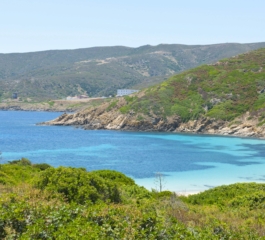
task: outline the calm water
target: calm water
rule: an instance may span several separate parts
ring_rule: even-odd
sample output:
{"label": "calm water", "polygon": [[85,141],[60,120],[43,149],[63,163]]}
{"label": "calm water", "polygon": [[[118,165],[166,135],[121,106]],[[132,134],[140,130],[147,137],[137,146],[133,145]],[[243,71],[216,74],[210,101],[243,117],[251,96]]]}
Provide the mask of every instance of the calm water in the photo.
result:
{"label": "calm water", "polygon": [[53,166],[62,166],[84,167],[88,170],[103,169],[113,169],[124,173],[134,178],[136,182],[148,188],[156,188],[155,173],[160,172],[164,174],[164,185],[166,189],[183,192],[201,191],[215,186],[237,182],[245,182],[252,181],[265,182],[265,140],[241,138],[208,136],[182,134],[146,133],[111,131],[87,131],[71,127],[36,126],[35,123],[53,119],[62,113],[0,111],[0,150],[2,154],[2,163],[23,157],[29,158],[34,163],[47,163]]}

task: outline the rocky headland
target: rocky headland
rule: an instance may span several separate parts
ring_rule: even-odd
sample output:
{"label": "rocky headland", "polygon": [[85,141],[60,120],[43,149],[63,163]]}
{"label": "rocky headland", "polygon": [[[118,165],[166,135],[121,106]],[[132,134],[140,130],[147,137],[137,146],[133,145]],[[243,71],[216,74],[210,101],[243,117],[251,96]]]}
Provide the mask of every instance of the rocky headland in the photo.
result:
{"label": "rocky headland", "polygon": [[85,109],[73,114],[64,114],[58,118],[43,124],[52,125],[66,125],[79,126],[85,129],[97,129],[120,130],[143,131],[178,132],[225,135],[264,138],[265,132],[265,49],[261,49],[249,53],[218,61],[216,64],[205,65],[174,76],[160,84],[154,86],[143,90],[133,95],[120,98],[115,98],[96,107],[92,107]]}
{"label": "rocky headland", "polygon": [[[265,137],[265,126],[257,126],[258,122],[259,122],[257,117],[250,117],[248,112],[240,117],[231,122],[207,117],[202,117],[195,120],[190,120],[186,122],[182,122],[180,116],[173,116],[165,118],[158,117],[140,116],[132,111],[126,114],[123,114],[116,110],[108,111],[109,104],[107,103],[96,108],[84,110],[76,113],[69,114],[65,113],[53,120],[41,124],[47,125],[66,126],[73,126],[80,127],[87,130],[96,130],[100,129],[111,130],[137,131],[154,132],[164,132],[187,133],[205,134],[224,135],[248,137],[254,137],[261,138]],[[120,99],[117,108],[121,107],[125,103],[124,99]]]}

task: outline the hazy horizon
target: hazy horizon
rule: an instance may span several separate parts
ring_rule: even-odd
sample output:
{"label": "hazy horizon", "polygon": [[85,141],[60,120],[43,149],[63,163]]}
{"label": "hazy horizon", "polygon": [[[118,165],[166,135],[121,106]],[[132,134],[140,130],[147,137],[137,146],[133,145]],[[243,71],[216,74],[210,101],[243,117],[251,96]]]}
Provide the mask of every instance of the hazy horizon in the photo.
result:
{"label": "hazy horizon", "polygon": [[265,41],[261,42],[248,42],[244,43],[238,42],[225,42],[221,43],[203,44],[191,44],[173,43],[162,43],[154,45],[148,44],[143,45],[134,47],[122,45],[103,46],[98,46],[86,47],[78,48],[60,49],[51,49],[39,50],[27,52],[16,52],[4,53],[0,53],[0,54],[4,54],[29,53],[39,52],[54,51],[61,51],[65,50],[68,51],[82,49],[95,48],[112,47],[123,47],[130,48],[134,49],[142,47],[147,46],[155,47],[161,45],[179,45],[196,46],[205,46],[212,45],[229,44],[250,44],[261,43],[265,42]]}
{"label": "hazy horizon", "polygon": [[260,0],[253,0],[250,4],[237,0],[232,2],[227,0],[220,2],[214,2],[207,0],[197,1],[193,0],[182,2],[170,0],[160,1],[141,1],[125,2],[120,0],[95,2],[82,0],[70,1],[57,0],[53,1],[37,2],[33,0],[2,0],[1,5],[2,12],[0,18],[2,22],[0,44],[0,53],[20,53],[53,50],[65,50],[96,47],[101,46],[126,46],[136,48],[147,44],[154,46],[161,44],[206,45],[224,43],[253,43],[265,41],[265,34],[262,30],[265,17],[263,10],[265,6],[265,2]]}

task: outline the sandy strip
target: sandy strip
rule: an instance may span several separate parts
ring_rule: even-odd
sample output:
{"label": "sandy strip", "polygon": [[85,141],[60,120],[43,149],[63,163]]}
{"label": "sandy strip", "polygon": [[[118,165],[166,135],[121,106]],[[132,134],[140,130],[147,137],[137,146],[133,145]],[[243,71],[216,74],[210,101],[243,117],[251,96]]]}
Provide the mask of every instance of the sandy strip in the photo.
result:
{"label": "sandy strip", "polygon": [[187,196],[197,194],[201,192],[202,191],[179,191],[174,193],[178,194],[176,195],[179,196]]}

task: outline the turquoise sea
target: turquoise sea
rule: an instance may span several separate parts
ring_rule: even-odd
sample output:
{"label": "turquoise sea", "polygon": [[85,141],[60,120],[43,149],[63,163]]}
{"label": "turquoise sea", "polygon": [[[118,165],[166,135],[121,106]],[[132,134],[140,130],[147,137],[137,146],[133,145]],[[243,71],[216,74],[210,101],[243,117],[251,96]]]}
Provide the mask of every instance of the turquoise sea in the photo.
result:
{"label": "turquoise sea", "polygon": [[40,112],[0,111],[0,150],[2,154],[2,163],[23,157],[30,159],[34,163],[47,163],[53,166],[63,166],[84,167],[88,170],[109,169],[120,171],[133,178],[137,183],[150,189],[158,187],[156,182],[155,173],[163,173],[163,185],[164,189],[185,193],[196,192],[224,184],[239,182],[265,182],[265,140],[218,136],[183,134],[131,132],[96,130],[84,130],[72,127],[37,126],[36,123],[52,119],[60,115],[62,113]]}

